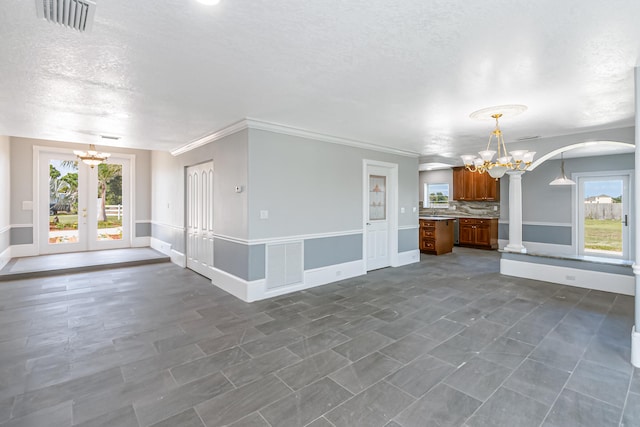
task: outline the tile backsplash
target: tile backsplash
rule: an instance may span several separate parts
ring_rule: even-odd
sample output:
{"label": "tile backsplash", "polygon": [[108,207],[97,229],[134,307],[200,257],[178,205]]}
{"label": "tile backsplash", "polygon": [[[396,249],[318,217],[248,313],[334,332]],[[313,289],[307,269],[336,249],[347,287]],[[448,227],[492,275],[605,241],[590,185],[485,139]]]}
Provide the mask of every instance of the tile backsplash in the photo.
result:
{"label": "tile backsplash", "polygon": [[[460,201],[456,201],[452,200],[448,209],[444,209],[420,208],[419,213],[421,216],[426,215],[438,215],[458,217],[500,217],[500,202]],[[424,202],[420,201],[420,206],[422,206]]]}

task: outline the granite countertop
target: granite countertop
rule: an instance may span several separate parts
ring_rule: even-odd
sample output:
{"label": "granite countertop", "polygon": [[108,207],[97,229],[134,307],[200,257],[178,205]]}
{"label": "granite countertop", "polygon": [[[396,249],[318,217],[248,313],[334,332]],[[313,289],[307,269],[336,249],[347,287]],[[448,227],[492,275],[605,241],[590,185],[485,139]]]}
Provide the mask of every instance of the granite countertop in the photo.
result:
{"label": "granite countertop", "polygon": [[479,215],[458,214],[452,213],[448,213],[445,215],[436,215],[420,214],[418,219],[441,220],[449,219],[468,218],[494,219],[499,219],[499,216]]}

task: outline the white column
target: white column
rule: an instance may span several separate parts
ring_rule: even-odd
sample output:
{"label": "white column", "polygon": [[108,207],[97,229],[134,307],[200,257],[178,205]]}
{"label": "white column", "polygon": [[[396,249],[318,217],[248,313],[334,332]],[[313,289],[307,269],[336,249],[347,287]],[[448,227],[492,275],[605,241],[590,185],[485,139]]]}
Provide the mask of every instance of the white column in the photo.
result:
{"label": "white column", "polygon": [[637,201],[640,200],[640,194],[639,175],[637,171],[640,166],[640,152],[639,148],[640,142],[640,116],[640,70],[637,66],[635,69],[635,124],[636,128],[635,137],[635,173],[634,198],[636,205],[634,215],[634,220],[632,224],[635,234],[635,259],[633,267],[633,271],[635,278],[635,311],[634,326],[632,330],[631,345],[631,363],[636,367],[640,368],[640,331],[638,331],[640,320],[640,206],[637,205]]}
{"label": "white column", "polygon": [[510,171],[506,173],[509,175],[509,243],[505,246],[503,250],[510,252],[526,253],[526,249],[522,243],[522,191],[521,178],[525,171]]}

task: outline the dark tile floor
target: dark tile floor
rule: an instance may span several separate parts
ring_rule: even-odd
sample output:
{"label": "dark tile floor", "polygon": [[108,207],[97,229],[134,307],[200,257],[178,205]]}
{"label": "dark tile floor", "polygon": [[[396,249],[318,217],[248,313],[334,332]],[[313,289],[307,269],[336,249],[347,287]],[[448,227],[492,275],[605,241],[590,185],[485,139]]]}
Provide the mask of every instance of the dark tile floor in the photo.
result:
{"label": "dark tile floor", "polygon": [[498,275],[499,253],[455,248],[453,255],[423,256],[420,264],[372,272],[368,275],[248,305],[210,285],[207,279],[169,263],[0,283],[0,426],[152,426],[177,427],[214,426],[467,426],[640,426],[640,372],[629,364],[633,298]]}

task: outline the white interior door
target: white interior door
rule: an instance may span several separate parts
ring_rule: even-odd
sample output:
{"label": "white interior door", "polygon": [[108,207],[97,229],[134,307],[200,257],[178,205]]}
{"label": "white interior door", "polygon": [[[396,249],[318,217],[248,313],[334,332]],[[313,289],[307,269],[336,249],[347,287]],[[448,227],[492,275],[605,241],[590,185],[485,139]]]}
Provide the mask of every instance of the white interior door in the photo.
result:
{"label": "white interior door", "polygon": [[366,250],[367,260],[366,258],[367,271],[386,267],[390,265],[389,247],[390,230],[389,205],[389,170],[386,168],[368,165],[367,168],[367,180],[368,184],[367,193],[366,235]]}
{"label": "white interior door", "polygon": [[188,167],[186,175],[187,221],[187,267],[211,279],[214,262],[213,239],[213,161]]}
{"label": "white interior door", "polygon": [[46,254],[129,247],[131,245],[130,160],[126,158],[111,157],[107,163],[92,168],[76,159],[73,154],[60,151],[40,151],[38,166],[39,183],[38,204],[39,253]]}

